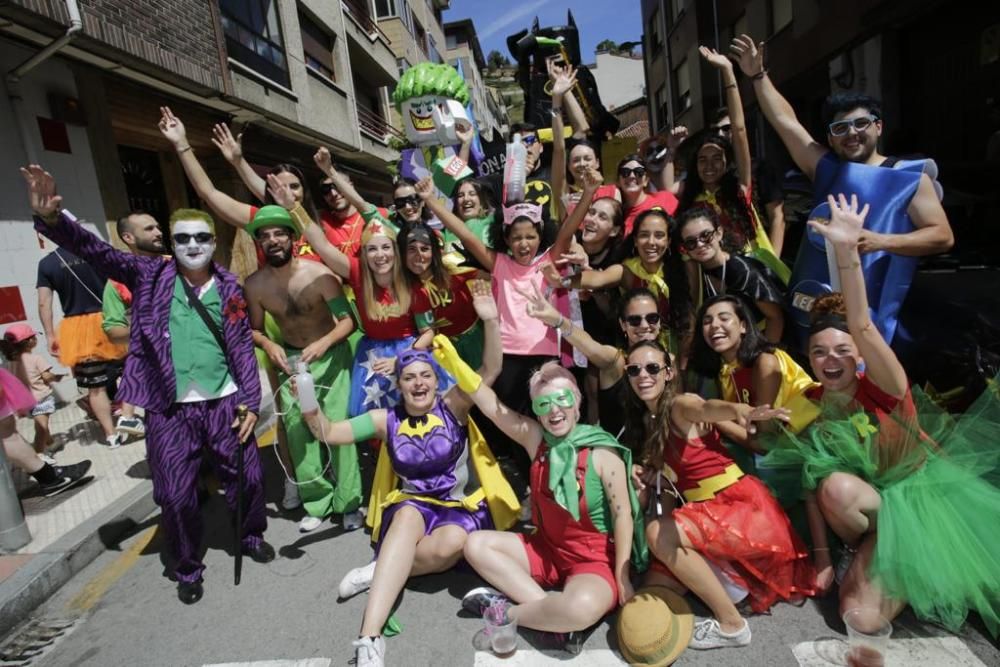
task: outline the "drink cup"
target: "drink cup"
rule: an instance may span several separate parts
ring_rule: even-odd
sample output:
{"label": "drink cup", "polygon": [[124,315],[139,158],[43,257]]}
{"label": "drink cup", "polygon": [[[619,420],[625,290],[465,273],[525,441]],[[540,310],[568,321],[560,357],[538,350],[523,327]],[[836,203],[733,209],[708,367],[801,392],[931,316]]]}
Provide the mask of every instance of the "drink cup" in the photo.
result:
{"label": "drink cup", "polygon": [[517,624],[516,620],[504,619],[498,621],[494,620],[488,616],[483,619],[486,623],[486,632],[489,637],[491,648],[494,654],[501,658],[508,658],[516,652],[517,644]]}
{"label": "drink cup", "polygon": [[876,608],[859,608],[849,609],[843,616],[848,636],[848,642],[847,663],[849,667],[884,667],[886,663],[886,655],[892,630],[892,624],[880,614],[880,610]]}

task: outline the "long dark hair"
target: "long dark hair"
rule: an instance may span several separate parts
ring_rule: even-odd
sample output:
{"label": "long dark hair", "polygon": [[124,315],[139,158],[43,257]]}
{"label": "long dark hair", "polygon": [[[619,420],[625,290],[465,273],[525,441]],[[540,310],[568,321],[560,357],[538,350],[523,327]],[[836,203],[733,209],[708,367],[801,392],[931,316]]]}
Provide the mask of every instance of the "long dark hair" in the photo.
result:
{"label": "long dark hair", "polygon": [[[302,197],[301,204],[313,220],[318,222],[319,220],[308,182],[303,173],[299,168],[292,164],[286,163],[280,163],[269,169],[268,174],[277,175],[283,173],[288,173],[293,175],[299,180],[302,190]],[[277,204],[273,197],[269,188],[267,187],[264,198],[265,204]]]}
{"label": "long dark hair", "polygon": [[743,237],[732,240],[739,245],[754,237],[753,214],[746,200],[740,193],[740,188],[731,141],[716,134],[706,132],[695,142],[688,155],[686,167],[686,179],[678,210],[685,210],[695,205],[696,197],[706,189],[698,173],[697,164],[699,151],[706,145],[717,145],[724,153],[728,168],[720,180],[716,200],[732,224],[733,229],[727,231]]}
{"label": "long dark hair", "polygon": [[[629,344],[627,337],[622,329],[621,324],[625,319],[627,310],[633,301],[640,299],[650,299],[658,311],[658,302],[656,297],[647,287],[634,287],[625,292],[618,301],[617,308],[617,314],[619,322],[618,332],[623,348],[627,348]],[[665,323],[661,323],[661,332],[663,329]]]}
{"label": "long dark hair", "polygon": [[405,223],[397,236],[398,252],[398,260],[402,263],[406,277],[412,289],[416,290],[422,287],[420,277],[412,273],[406,265],[406,255],[410,237],[415,230],[420,230],[426,232],[430,239],[431,253],[431,262],[430,267],[431,281],[438,289],[445,290],[450,288],[449,274],[443,263],[442,253],[439,238],[432,228],[426,222]]}
{"label": "long dark hair", "polygon": [[[713,207],[705,204],[697,204],[685,210],[678,216],[677,235],[671,238],[673,249],[678,252],[682,252],[682,244],[683,240],[682,233],[687,224],[695,220],[704,219],[709,221],[715,231],[721,228],[721,222],[717,212]],[[723,229],[720,245],[723,250],[730,253],[739,253],[742,249],[741,245],[736,244],[727,230]]]}
{"label": "long dark hair", "polygon": [[[700,327],[709,307],[724,302],[732,304],[733,310],[739,320],[745,327],[746,331],[742,336],[737,352],[737,359],[742,367],[751,368],[762,353],[773,353],[777,347],[765,339],[757,327],[743,298],[733,294],[720,294],[707,299],[698,311],[696,326]],[[716,377],[721,367],[721,356],[710,348],[701,331],[696,331],[693,343],[692,356],[692,364],[696,371],[710,377]]]}
{"label": "long dark hair", "polygon": [[29,351],[31,341],[37,337],[33,335],[32,337],[23,340],[16,343],[8,340],[4,337],[0,337],[0,351],[7,360],[12,362],[17,360],[25,353]]}
{"label": "long dark hair", "polygon": [[570,167],[570,155],[575,148],[581,146],[589,148],[593,151],[595,158],[599,164],[600,158],[600,154],[596,145],[588,140],[584,139],[580,139],[566,146],[566,181],[568,184],[575,185],[575,178]]}
{"label": "long dark hair", "polygon": [[496,205],[489,190],[478,180],[471,176],[461,180],[456,183],[452,198],[453,210],[458,217],[458,193],[460,188],[467,183],[473,187],[479,198],[484,217],[496,213]]}
{"label": "long dark hair", "polygon": [[668,240],[667,251],[662,259],[663,267],[663,276],[669,288],[669,311],[666,325],[680,336],[687,331],[694,306],[692,302],[686,268],[680,254],[670,251],[679,232],[677,221],[664,210],[657,208],[641,212],[635,222],[630,239],[630,256],[637,257],[638,253],[636,242],[639,230],[646,220],[655,216],[663,219],[667,222]]}
{"label": "long dark hair", "polygon": [[[619,233],[613,237],[609,237],[603,249],[607,254],[604,256],[608,259],[603,261],[605,266],[609,263],[619,263],[624,258],[627,245],[624,238],[624,208],[620,201],[612,197],[602,197],[591,201],[591,208],[599,201],[609,202],[612,209],[612,213],[611,218],[614,229],[618,229]],[[582,229],[576,233],[578,243],[582,236]]]}
{"label": "long dark hair", "polygon": [[[395,191],[402,187],[412,187],[416,193],[416,181],[410,178],[403,176],[399,176],[393,184],[393,195],[395,199]],[[421,215],[420,220],[424,222],[430,220],[433,216],[428,207],[424,204],[421,208]],[[401,227],[405,224],[400,212],[394,210],[393,214],[397,225]]]}
{"label": "long dark hair", "polygon": [[[624,433],[622,440],[639,458],[643,465],[648,465],[661,469],[663,462],[663,453],[666,447],[670,428],[670,413],[673,401],[677,393],[677,376],[665,383],[664,390],[657,402],[655,412],[650,412],[645,404],[635,393],[629,380],[626,375],[625,381],[628,386],[626,393],[626,416]],[[650,348],[662,354],[666,366],[672,367],[670,355],[658,341],[642,341],[637,343],[628,350],[626,360],[635,352],[643,348]]]}

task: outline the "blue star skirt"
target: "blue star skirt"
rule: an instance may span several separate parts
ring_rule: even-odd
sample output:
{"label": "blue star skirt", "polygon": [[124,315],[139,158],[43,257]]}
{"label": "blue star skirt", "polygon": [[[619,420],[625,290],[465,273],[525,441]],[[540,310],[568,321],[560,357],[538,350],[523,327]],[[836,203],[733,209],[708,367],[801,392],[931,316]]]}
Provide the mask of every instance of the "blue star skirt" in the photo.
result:
{"label": "blue star skirt", "polygon": [[[389,359],[394,363],[399,353],[412,347],[416,339],[412,336],[398,339],[373,339],[365,335],[358,344],[352,368],[350,397],[348,409],[351,417],[357,416],[370,410],[394,407],[401,401],[395,374],[384,375],[374,370],[373,366],[381,359]],[[453,386],[456,381],[435,363],[434,364],[438,379],[438,393],[442,394]]]}

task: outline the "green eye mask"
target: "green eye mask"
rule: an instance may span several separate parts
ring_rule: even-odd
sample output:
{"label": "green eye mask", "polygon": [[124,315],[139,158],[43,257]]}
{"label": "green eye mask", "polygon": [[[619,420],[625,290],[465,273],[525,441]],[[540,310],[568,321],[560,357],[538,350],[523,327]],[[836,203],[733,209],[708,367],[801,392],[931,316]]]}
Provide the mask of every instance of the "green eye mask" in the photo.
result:
{"label": "green eye mask", "polygon": [[541,416],[549,414],[554,406],[565,408],[570,408],[576,405],[576,400],[575,395],[570,389],[564,388],[553,392],[535,397],[532,401],[532,409],[535,415]]}

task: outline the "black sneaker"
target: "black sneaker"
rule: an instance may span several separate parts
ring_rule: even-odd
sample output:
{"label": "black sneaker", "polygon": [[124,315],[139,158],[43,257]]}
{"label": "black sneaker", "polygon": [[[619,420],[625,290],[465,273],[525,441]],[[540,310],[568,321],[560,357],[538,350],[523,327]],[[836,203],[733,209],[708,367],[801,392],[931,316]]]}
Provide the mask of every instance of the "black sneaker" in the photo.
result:
{"label": "black sneaker", "polygon": [[242,549],[243,553],[251,558],[255,562],[263,564],[269,563],[275,559],[275,552],[272,546],[263,540],[254,548],[248,548],[244,546]]}
{"label": "black sneaker", "polygon": [[39,487],[45,497],[51,497],[67,490],[90,479],[91,478],[85,476],[92,464],[88,459],[75,464],[64,466],[55,466],[54,469],[56,476],[54,480],[48,483],[39,483]]}
{"label": "black sneaker", "polygon": [[462,599],[462,608],[466,611],[478,618],[482,618],[486,609],[495,604],[500,603],[506,603],[509,607],[510,603],[508,598],[497,590],[490,587],[479,587],[471,590],[465,594]]}

